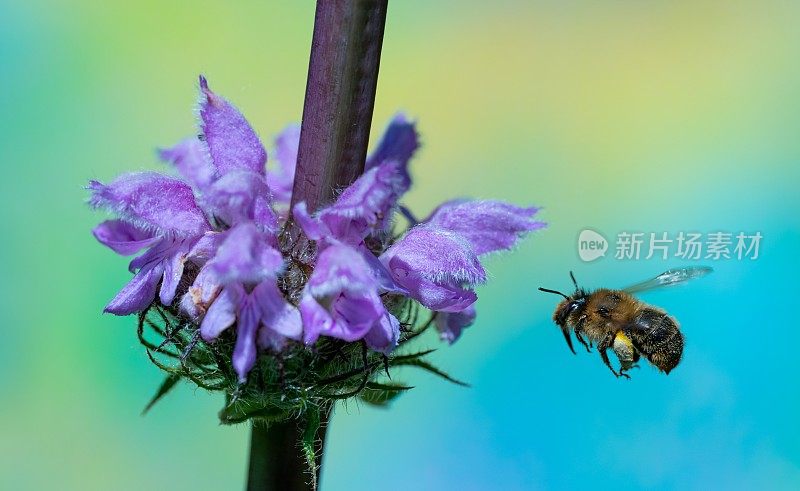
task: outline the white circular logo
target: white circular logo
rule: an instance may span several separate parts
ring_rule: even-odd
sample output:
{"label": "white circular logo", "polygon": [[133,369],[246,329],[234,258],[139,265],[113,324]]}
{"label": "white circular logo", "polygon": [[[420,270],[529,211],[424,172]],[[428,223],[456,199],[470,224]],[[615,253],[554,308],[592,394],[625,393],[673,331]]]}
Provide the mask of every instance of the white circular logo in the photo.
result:
{"label": "white circular logo", "polygon": [[578,237],[578,253],[581,260],[586,262],[590,262],[604,256],[608,248],[608,241],[599,233],[589,229],[586,229],[581,231]]}

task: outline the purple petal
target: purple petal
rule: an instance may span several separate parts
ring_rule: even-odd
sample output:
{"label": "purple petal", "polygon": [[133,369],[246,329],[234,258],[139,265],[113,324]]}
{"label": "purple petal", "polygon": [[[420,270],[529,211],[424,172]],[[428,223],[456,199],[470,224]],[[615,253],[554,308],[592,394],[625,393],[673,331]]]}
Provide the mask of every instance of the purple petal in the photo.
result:
{"label": "purple petal", "polygon": [[408,290],[410,295],[431,310],[452,311],[462,310],[475,301],[476,296],[469,288],[486,280],[486,274],[477,257],[467,242],[456,234],[427,225],[419,225],[412,229],[381,256],[381,260],[387,268],[398,285]]}
{"label": "purple petal", "polygon": [[215,274],[208,269],[204,267],[200,271],[185,295],[181,298],[180,307],[181,311],[198,323],[205,315],[215,298],[219,295],[223,288],[219,283]]}
{"label": "purple petal", "polygon": [[192,185],[198,190],[202,190],[212,183],[216,176],[216,169],[210,160],[208,153],[208,148],[206,144],[196,137],[190,137],[181,141],[173,147],[168,149],[160,149],[158,152],[161,159],[173,164],[180,174]]}
{"label": "purple petal", "polygon": [[145,251],[143,254],[133,259],[129,264],[129,271],[134,272],[139,270],[152,268],[155,264],[160,264],[164,259],[170,255],[176,244],[176,239],[172,237],[165,237]]}
{"label": "purple petal", "polygon": [[400,273],[401,278],[414,273],[439,282],[473,285],[485,282],[486,274],[472,248],[460,235],[425,224],[413,228],[387,250],[381,257],[385,264],[389,259],[389,269],[395,279],[398,277],[397,268],[405,268]]}
{"label": "purple petal", "polygon": [[[306,284],[306,292],[300,306],[305,328],[305,343],[312,343],[321,335],[330,336],[352,342],[362,338],[386,311],[377,293],[378,284],[368,264],[357,250],[342,244],[334,244],[324,249],[318,256],[314,271]],[[320,302],[329,308],[323,308]]]}
{"label": "purple petal", "polygon": [[183,274],[184,264],[188,256],[200,238],[192,237],[181,239],[166,236],[140,256],[130,262],[129,271],[148,270],[158,265],[164,273],[160,291],[160,299],[162,304],[171,305],[177,288]]}
{"label": "purple petal", "polygon": [[159,239],[151,234],[127,222],[120,220],[109,220],[103,222],[94,228],[92,232],[95,238],[101,243],[121,255],[132,255],[153,244]]}
{"label": "purple petal", "polygon": [[252,294],[261,310],[261,317],[263,325],[259,332],[259,343],[262,348],[278,351],[284,347],[286,338],[295,339],[300,339],[302,332],[302,322],[299,310],[288,302],[273,281],[265,281],[256,287]]}
{"label": "purple petal", "polygon": [[398,344],[400,333],[400,325],[398,319],[388,312],[378,320],[364,337],[365,342],[370,349],[387,354],[395,349]]}
{"label": "purple petal", "polygon": [[320,240],[329,233],[326,228],[317,218],[313,217],[308,213],[306,203],[304,202],[300,202],[294,206],[292,216],[295,221],[309,239],[316,241]]}
{"label": "purple petal", "polygon": [[[202,200],[205,210],[228,226],[232,226],[245,221],[251,220],[255,217],[258,198],[268,198],[268,192],[266,181],[263,176],[247,171],[236,170],[227,173],[211,185],[203,195]],[[259,209],[259,213],[264,214],[263,207]]]}
{"label": "purple petal", "polygon": [[409,278],[407,282],[404,286],[408,289],[411,297],[417,300],[426,307],[432,310],[448,312],[460,311],[472,304],[477,300],[477,295],[470,289],[461,287],[451,284],[441,283],[437,283],[425,278],[415,277],[417,278]]}
{"label": "purple petal", "polygon": [[221,176],[233,170],[245,170],[264,175],[267,155],[262,143],[252,128],[241,113],[230,103],[210,90],[205,77],[200,76],[201,99],[200,104],[201,129],[204,135],[211,158]]}
{"label": "purple petal", "polygon": [[200,326],[201,337],[206,341],[211,341],[217,338],[219,334],[232,325],[236,320],[236,315],[241,298],[245,294],[240,285],[233,284],[224,288],[217,298],[213,302],[207,312]]}
{"label": "purple petal", "polygon": [[434,226],[460,234],[470,243],[476,254],[480,255],[491,252],[509,249],[527,232],[543,228],[546,223],[533,220],[533,215],[537,213],[538,208],[524,208],[498,201],[451,201],[440,206],[427,221]]}
{"label": "purple petal", "polygon": [[95,208],[104,208],[116,213],[124,220],[134,224],[141,229],[149,231],[172,232],[178,235],[201,235],[210,229],[209,225],[203,213],[196,203],[191,187],[181,180],[152,172],[142,172],[122,175],[107,186],[92,180],[87,188],[93,193],[88,203]]}
{"label": "purple petal", "polygon": [[330,312],[326,309],[312,296],[307,291],[301,300],[299,308],[302,317],[304,329],[304,340],[306,344],[312,344],[322,335],[353,342],[363,338],[373,326],[386,312],[379,298],[375,295],[348,297],[343,294],[332,300]]}
{"label": "purple petal", "polygon": [[332,314],[335,321],[331,329],[323,334],[350,342],[362,339],[382,316],[387,313],[377,293],[371,292],[360,295],[355,295],[344,293],[334,300],[331,306]]}
{"label": "purple petal", "polygon": [[275,144],[275,153],[278,164],[277,168],[273,169],[267,171],[267,182],[274,199],[281,202],[288,203],[291,198],[296,165],[301,126],[296,123],[287,127],[276,137]]}
{"label": "purple petal", "polygon": [[188,248],[184,247],[184,249],[171,256],[164,259],[163,264],[164,269],[163,278],[159,294],[161,303],[166,306],[171,305],[174,299],[178,285],[183,274],[186,257],[186,253]]}
{"label": "purple petal", "polygon": [[399,189],[400,195],[409,189],[411,182],[407,164],[419,146],[419,139],[414,122],[410,121],[404,114],[400,113],[395,116],[387,128],[377,148],[368,158],[366,164],[366,171],[385,162],[394,161],[399,163],[398,172],[402,178]]}
{"label": "purple petal", "polygon": [[271,238],[276,240],[270,240],[271,245],[277,246],[277,235],[279,231],[279,221],[267,198],[263,196],[256,196],[253,221],[255,222],[259,229]]}
{"label": "purple petal", "polygon": [[188,259],[199,266],[203,265],[209,260],[215,256],[219,247],[226,237],[226,233],[213,231],[211,232],[207,232],[200,238],[197,241],[190,250],[187,256]]}
{"label": "purple petal", "polygon": [[260,310],[252,296],[246,295],[242,300],[237,321],[236,340],[232,357],[232,364],[238,376],[240,383],[244,383],[247,379],[247,375],[254,365],[256,360],[257,351],[256,346],[256,337],[260,321]]}
{"label": "purple petal", "polygon": [[163,273],[163,267],[159,264],[153,267],[141,270],[134,277],[109,303],[105,308],[104,312],[122,316],[143,311],[147,307],[152,303],[155,298],[158,283]]}
{"label": "purple petal", "polygon": [[298,307],[300,312],[304,329],[304,340],[305,344],[310,345],[316,342],[321,334],[330,331],[334,321],[330,313],[318,303],[316,299],[306,290],[303,295]]}
{"label": "purple petal", "polygon": [[352,244],[358,244],[368,235],[371,230],[384,228],[388,222],[392,209],[396,204],[403,188],[403,177],[399,170],[400,163],[391,160],[369,170],[346,189],[333,205],[325,209],[320,213],[319,218],[327,227],[335,239]]}
{"label": "purple petal", "polygon": [[446,341],[452,345],[460,336],[463,329],[469,327],[474,323],[476,316],[476,311],[473,304],[463,310],[458,312],[438,312],[435,321],[436,326],[440,334],[441,339]]}
{"label": "purple petal", "polygon": [[337,244],[326,248],[319,254],[314,270],[307,284],[308,291],[316,298],[331,297],[343,292],[358,294],[376,290],[377,283],[368,265],[362,256],[353,248],[341,244]]}
{"label": "purple petal", "polygon": [[357,250],[369,267],[380,291],[398,293],[408,295],[407,291],[395,283],[390,273],[381,261],[368,249],[366,245],[362,243],[358,246]]}
{"label": "purple petal", "polygon": [[264,234],[259,231],[253,223],[243,223],[228,231],[226,238],[219,248],[215,257],[207,265],[217,276],[221,284],[228,284],[233,282],[248,283],[257,283],[269,278],[275,278],[283,266],[283,258],[279,252],[267,244]]}

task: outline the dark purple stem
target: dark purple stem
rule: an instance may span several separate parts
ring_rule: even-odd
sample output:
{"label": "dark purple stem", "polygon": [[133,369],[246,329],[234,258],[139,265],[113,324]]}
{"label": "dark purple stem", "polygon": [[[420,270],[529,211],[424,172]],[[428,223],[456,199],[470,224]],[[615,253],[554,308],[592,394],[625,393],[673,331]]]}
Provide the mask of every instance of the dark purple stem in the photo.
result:
{"label": "dark purple stem", "polygon": [[363,173],[375,97],[380,58],[388,0],[318,0],[317,4],[296,171],[291,205],[305,201],[310,213],[333,201],[337,191],[349,185]]}

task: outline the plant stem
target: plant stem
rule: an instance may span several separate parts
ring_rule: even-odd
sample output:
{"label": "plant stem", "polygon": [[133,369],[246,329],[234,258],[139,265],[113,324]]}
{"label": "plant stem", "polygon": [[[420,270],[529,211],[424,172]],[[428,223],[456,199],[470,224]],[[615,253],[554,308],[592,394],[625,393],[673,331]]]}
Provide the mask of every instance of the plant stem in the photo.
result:
{"label": "plant stem", "polygon": [[260,422],[253,422],[251,426],[251,436],[248,474],[247,491],[313,491],[318,489],[324,446],[331,407],[327,406],[321,413],[321,423],[315,438],[315,451],[317,463],[316,472],[312,475],[305,457],[300,447],[300,443],[304,429],[303,420],[292,419],[267,425]]}
{"label": "plant stem", "polygon": [[308,211],[313,212],[330,202],[338,191],[349,185],[363,173],[373,110],[388,0],[318,0],[317,5],[295,178],[291,205],[305,201]]}
{"label": "plant stem", "polygon": [[[388,0],[318,0],[316,10],[303,115],[291,206],[304,201],[309,212],[313,212],[331,202],[338,191],[349,185],[363,173],[374,104]],[[266,426],[255,423],[252,428],[247,491],[279,490],[314,490],[318,486],[326,429],[331,410],[329,405],[321,409],[321,423],[315,438],[316,474],[310,477],[307,461],[300,448],[305,422],[300,418]],[[283,252],[291,249],[293,256],[303,258],[314,248],[290,220],[281,238]]]}
{"label": "plant stem", "polygon": [[255,421],[251,426],[251,436],[247,491],[260,491],[286,489],[291,490],[304,490],[311,489],[306,482],[306,464],[297,447],[298,432],[295,420],[290,420],[283,422],[270,424],[269,427]]}

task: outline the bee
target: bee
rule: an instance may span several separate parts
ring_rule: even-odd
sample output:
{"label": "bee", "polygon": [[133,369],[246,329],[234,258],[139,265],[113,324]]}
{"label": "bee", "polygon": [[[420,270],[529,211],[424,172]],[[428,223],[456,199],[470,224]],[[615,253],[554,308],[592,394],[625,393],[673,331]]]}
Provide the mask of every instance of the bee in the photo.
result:
{"label": "bee", "polygon": [[[710,267],[701,266],[669,270],[649,280],[635,284],[621,290],[601,289],[589,291],[579,287],[572,271],[570,276],[575,287],[574,293],[569,296],[559,291],[543,288],[538,290],[564,297],[555,309],[553,320],[561,330],[570,350],[575,353],[570,333],[570,329],[589,353],[595,344],[602,360],[615,376],[629,378],[628,372],[643,357],[665,374],[669,374],[680,362],[684,346],[684,338],[675,319],[659,308],[644,303],[635,298],[633,294],[654,289],[683,283],[704,276],[713,271]],[[611,365],[607,352],[609,348],[613,350],[621,365],[618,371]]]}

